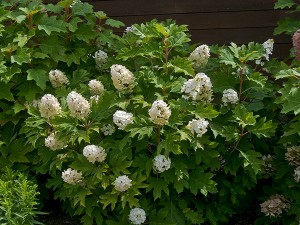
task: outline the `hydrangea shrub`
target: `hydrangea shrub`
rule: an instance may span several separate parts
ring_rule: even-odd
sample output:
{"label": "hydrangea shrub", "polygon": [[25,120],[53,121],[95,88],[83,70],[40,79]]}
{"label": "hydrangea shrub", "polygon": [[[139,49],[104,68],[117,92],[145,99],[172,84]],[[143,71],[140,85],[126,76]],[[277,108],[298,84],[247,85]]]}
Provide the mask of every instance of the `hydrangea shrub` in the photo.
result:
{"label": "hydrangea shrub", "polygon": [[[82,216],[82,223],[86,225],[99,224],[107,225],[126,224],[228,224],[233,216],[248,211],[255,212],[256,224],[298,224],[300,219],[299,208],[299,140],[298,127],[299,123],[298,84],[299,69],[276,60],[270,58],[274,43],[272,38],[261,44],[253,43],[239,46],[233,43],[228,46],[191,45],[187,27],[170,20],[163,22],[154,21],[126,28],[122,38],[114,36],[107,26],[119,27],[121,23],[108,18],[103,12],[94,12],[89,4],[64,0],[53,6],[25,1],[8,1],[1,5],[3,26],[12,23],[8,30],[0,29],[4,44],[1,57],[1,70],[8,81],[1,81],[2,86],[13,91],[13,98],[4,98],[8,109],[17,99],[30,115],[21,130],[31,148],[36,150],[36,154],[32,154],[35,172],[50,175],[47,186],[55,191],[55,197],[62,201],[69,213]],[[25,75],[27,79],[21,79],[17,76],[7,77],[15,66],[21,69],[16,74]],[[20,33],[11,32],[16,25]],[[19,86],[26,87],[27,92],[19,90]],[[6,158],[7,150],[0,153]],[[17,10],[11,17],[10,10]],[[22,146],[24,139],[16,144]],[[33,37],[27,35],[34,31]]]}

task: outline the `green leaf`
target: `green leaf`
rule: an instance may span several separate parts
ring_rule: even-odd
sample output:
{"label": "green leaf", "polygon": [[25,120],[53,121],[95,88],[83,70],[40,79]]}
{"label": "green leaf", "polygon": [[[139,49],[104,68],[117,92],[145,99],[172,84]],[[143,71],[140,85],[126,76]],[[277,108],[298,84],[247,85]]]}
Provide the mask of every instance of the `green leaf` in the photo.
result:
{"label": "green leaf", "polygon": [[170,136],[165,137],[165,139],[160,142],[157,148],[157,154],[161,154],[162,150],[166,150],[164,152],[165,155],[169,155],[170,151],[171,152],[177,155],[180,154],[182,154],[180,147],[177,142],[178,141],[178,137],[177,136],[173,136],[169,135]]}
{"label": "green leaf", "polygon": [[198,169],[194,169],[190,174],[189,184],[191,193],[195,195],[197,195],[199,190],[203,195],[207,196],[208,193],[217,193],[216,182],[210,179],[214,176],[212,175],[214,174],[206,172],[201,168],[196,168]]}
{"label": "green leaf", "polygon": [[86,16],[86,14],[90,14],[93,13],[93,6],[91,4],[85,3],[77,3],[72,6],[72,14],[75,15],[82,16]]}
{"label": "green leaf", "polygon": [[148,121],[144,118],[140,117],[135,117],[134,119],[134,123],[127,126],[125,130],[130,132],[130,137],[135,137],[137,134],[138,136],[138,140],[141,140],[146,137],[151,137],[153,130],[153,124]]}
{"label": "green leaf", "polygon": [[15,63],[15,62],[20,65],[22,65],[24,63],[30,63],[31,59],[31,49],[27,48],[18,48],[18,49],[15,53],[15,54],[11,56],[11,63]]}
{"label": "green leaf", "polygon": [[17,42],[19,47],[20,47],[22,48],[28,41],[30,37],[29,37],[26,35],[20,34],[19,32],[18,36],[13,39],[13,42]]}
{"label": "green leaf", "polygon": [[42,92],[40,88],[36,86],[33,82],[27,82],[22,84],[17,88],[19,89],[19,93],[16,95],[20,96],[25,97],[26,101],[31,102],[36,98],[36,95],[41,93]]}
{"label": "green leaf", "polygon": [[107,14],[102,11],[97,11],[96,13],[95,11],[95,16],[99,19],[106,19],[107,18]]}
{"label": "green leaf", "polygon": [[276,27],[274,31],[274,35],[277,35],[283,33],[290,35],[292,35],[298,30],[300,25],[300,21],[296,19],[292,19],[292,18],[287,17],[278,22],[278,27]]}
{"label": "green leaf", "polygon": [[63,8],[58,5],[49,4],[45,4],[44,6],[46,10],[54,13],[58,13],[57,14],[61,12]]}
{"label": "green leaf", "polygon": [[232,54],[229,50],[225,49],[221,49],[219,50],[220,58],[220,63],[224,63],[225,65],[229,65],[233,67],[231,68],[236,68],[237,66],[237,65],[234,59],[234,55],[232,55]]}
{"label": "green leaf", "polygon": [[248,126],[255,125],[257,116],[253,116],[253,112],[249,112],[245,107],[244,105],[237,105],[233,111],[234,115],[233,115],[236,120],[237,120],[238,124],[244,128],[244,127]]}
{"label": "green leaf", "polygon": [[169,32],[168,31],[162,24],[158,23],[156,23],[155,26],[156,30],[160,33],[164,35],[162,36],[168,37],[169,36]]}
{"label": "green leaf", "polygon": [[27,76],[27,80],[34,80],[36,82],[37,86],[44,90],[46,89],[46,83],[49,79],[47,72],[47,71],[40,69],[30,69],[26,71],[28,75]]}
{"label": "green leaf", "polygon": [[298,67],[299,68],[294,68],[286,70],[282,70],[278,73],[275,76],[276,79],[287,78],[294,78],[299,79],[300,77],[300,68]]}
{"label": "green leaf", "polygon": [[126,161],[126,158],[128,157],[124,156],[115,155],[109,159],[110,167],[112,171],[115,175],[127,174],[131,174],[130,173],[127,168],[129,168],[131,165],[133,161]]}
{"label": "green leaf", "polygon": [[13,84],[11,83],[7,84],[0,82],[0,99],[5,99],[9,101],[14,101],[14,98],[10,90],[13,86]]}
{"label": "green leaf", "polygon": [[239,134],[237,128],[234,126],[225,126],[221,127],[220,131],[219,129],[216,130],[215,128],[217,127],[212,124],[210,126],[213,131],[215,131],[223,137],[227,138],[226,139],[226,141],[237,141],[239,137]]}
{"label": "green leaf", "polygon": [[123,27],[126,25],[122,22],[117,20],[111,19],[110,18],[106,20],[105,23],[105,24],[110,26],[114,28],[118,28]]}
{"label": "green leaf", "polygon": [[61,32],[65,33],[67,30],[67,23],[62,20],[56,20],[58,19],[54,16],[51,16],[49,17],[45,15],[40,19],[38,26],[39,31],[40,30],[44,30],[48,35],[51,35],[52,32],[56,32],[60,33]]}
{"label": "green leaf", "polygon": [[210,106],[204,107],[204,106],[199,104],[197,107],[196,111],[194,112],[197,118],[202,118],[211,120],[212,119],[217,117],[217,116],[221,113],[217,111],[212,107],[214,106]]}
{"label": "green leaf", "polygon": [[[15,74],[21,73],[21,70],[17,64],[13,64],[13,65],[10,66],[12,67],[7,67],[5,72],[4,73],[3,71],[4,75],[1,75],[0,80],[1,81],[5,82],[6,83],[7,83],[12,79]],[[0,70],[1,68],[1,63],[0,65]],[[1,71],[0,74],[2,73]]]}
{"label": "green leaf", "polygon": [[295,4],[294,0],[277,0],[277,2],[276,2],[274,7],[275,9],[279,9],[290,8],[294,6]]}
{"label": "green leaf", "polygon": [[205,222],[204,218],[203,217],[202,212],[198,211],[195,211],[189,208],[185,208],[184,210],[183,208],[183,212],[187,220],[191,222],[193,224],[201,224]]}
{"label": "green leaf", "polygon": [[92,26],[84,24],[81,24],[78,28],[75,33],[77,39],[80,40],[84,41],[88,43],[89,41],[94,39],[98,36],[98,32],[96,32],[96,30]]}
{"label": "green leaf", "polygon": [[264,165],[264,161],[260,158],[262,157],[261,153],[257,152],[253,150],[249,150],[245,152],[239,150],[240,152],[240,157],[243,157],[244,159],[244,167],[246,167],[250,165],[253,169],[256,175],[261,169],[261,166]]}
{"label": "green leaf", "polygon": [[254,72],[256,73],[252,73],[248,78],[247,76],[248,80],[249,80],[254,82],[262,87],[266,87],[265,86],[267,79],[267,78],[260,73],[258,72]]}
{"label": "green leaf", "polygon": [[280,89],[279,92],[282,96],[281,97],[277,99],[277,103],[281,103],[282,104],[282,108],[281,112],[283,113],[287,113],[292,111],[296,115],[300,113],[300,92],[299,88],[294,86],[295,85],[288,83],[290,84],[286,84],[284,88]]}
{"label": "green leaf", "polygon": [[277,125],[270,120],[266,122],[266,118],[264,117],[260,119],[251,131],[254,134],[259,138],[263,136],[264,137],[270,137],[275,134],[276,129]]}
{"label": "green leaf", "polygon": [[155,200],[161,197],[162,192],[165,192],[168,196],[169,194],[169,190],[168,185],[164,179],[157,178],[151,177],[148,178],[149,184],[149,185],[146,190],[146,192],[148,192],[153,189],[153,194],[154,200]]}
{"label": "green leaf", "polygon": [[169,68],[173,68],[175,73],[182,73],[189,76],[193,76],[194,74],[194,70],[192,66],[194,64],[191,61],[186,58],[181,57],[177,57],[171,60],[170,60],[167,66]]}

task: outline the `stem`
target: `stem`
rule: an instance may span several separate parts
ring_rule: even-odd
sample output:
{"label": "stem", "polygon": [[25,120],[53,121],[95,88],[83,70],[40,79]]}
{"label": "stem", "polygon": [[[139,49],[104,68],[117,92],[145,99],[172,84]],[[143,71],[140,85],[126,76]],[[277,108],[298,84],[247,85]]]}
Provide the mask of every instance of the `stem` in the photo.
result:
{"label": "stem", "polygon": [[[65,22],[68,23],[69,23],[70,17],[70,11],[69,7],[66,7],[65,10]],[[67,43],[70,43],[70,31],[68,25],[66,28],[67,32],[66,37]]]}
{"label": "stem", "polygon": [[239,87],[239,93],[238,98],[239,96],[239,103],[241,101],[241,97],[243,84],[243,77],[244,71],[244,67],[242,67],[241,70],[240,70],[238,75],[240,84]]}
{"label": "stem", "polygon": [[235,144],[232,151],[230,152],[232,152],[237,149],[238,146],[243,136],[244,136],[249,133],[249,131],[245,132],[244,129],[245,128],[242,128],[241,133],[238,140]]}
{"label": "stem", "polygon": [[31,13],[28,15],[29,23],[29,30],[32,30],[33,26],[33,15]]}
{"label": "stem", "polygon": [[159,146],[160,143],[160,134],[161,126],[158,125],[156,130],[157,132],[157,140]]}
{"label": "stem", "polygon": [[168,45],[166,38],[164,38],[163,42],[166,48],[165,51],[165,57],[166,71],[166,76],[168,73],[168,64],[169,52],[169,48],[167,47]]}

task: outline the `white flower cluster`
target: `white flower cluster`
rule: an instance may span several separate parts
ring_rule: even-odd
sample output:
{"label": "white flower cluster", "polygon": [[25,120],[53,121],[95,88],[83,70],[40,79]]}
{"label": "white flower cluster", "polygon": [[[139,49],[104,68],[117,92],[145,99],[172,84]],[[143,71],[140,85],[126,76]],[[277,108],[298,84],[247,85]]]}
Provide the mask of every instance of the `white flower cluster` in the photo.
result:
{"label": "white flower cluster", "polygon": [[300,166],[298,166],[294,171],[294,178],[296,182],[300,182]]}
{"label": "white flower cluster", "polygon": [[124,111],[118,110],[113,114],[113,122],[117,125],[119,129],[124,130],[125,128],[128,124],[132,124],[133,122],[133,115],[132,113],[128,113]]}
{"label": "white flower cluster", "polygon": [[107,154],[104,149],[100,146],[92,145],[86,145],[83,150],[83,154],[87,159],[89,162],[93,163],[97,162],[96,161],[101,163],[102,162],[106,159]]}
{"label": "white flower cluster", "polygon": [[256,60],[256,64],[264,65],[265,64],[261,61],[262,59],[263,58],[268,61],[269,61],[269,57],[272,53],[273,51],[274,41],[273,39],[269,39],[263,43],[264,51],[265,49],[265,54],[263,55],[261,59]]}
{"label": "white flower cluster", "polygon": [[151,108],[150,108],[148,112],[151,120],[154,123],[158,125],[164,125],[168,123],[168,120],[171,115],[171,111],[167,104],[162,100],[156,100],[158,101],[154,101]]}
{"label": "white flower cluster", "polygon": [[58,88],[64,85],[66,85],[70,82],[69,81],[65,74],[61,71],[56,69],[57,70],[51,70],[49,73],[49,79],[51,83],[51,84],[54,88]]}
{"label": "white flower cluster", "polygon": [[102,131],[105,136],[112,135],[115,131],[115,126],[111,124],[106,124],[102,126],[100,130]]}
{"label": "white flower cluster", "polygon": [[71,113],[71,116],[76,118],[79,119],[83,119],[87,117],[90,112],[90,105],[88,101],[80,94],[74,91],[73,91],[69,93],[67,97],[67,104],[69,109]]}
{"label": "white flower cluster", "polygon": [[300,166],[300,146],[294,146],[287,148],[287,152],[285,154],[285,158],[289,163],[290,165],[295,166]]}
{"label": "white flower cluster", "polygon": [[207,128],[209,124],[209,122],[204,119],[200,118],[201,119],[194,119],[188,123],[187,127],[193,134],[197,134],[197,137],[203,137],[201,136],[207,132]]}
{"label": "white flower cluster", "polygon": [[263,170],[265,174],[271,174],[274,170],[274,168],[272,166],[273,157],[269,154],[270,155],[264,156],[266,155],[262,156],[262,160],[264,161]]}
{"label": "white flower cluster", "polygon": [[66,169],[68,170],[63,171],[62,176],[63,181],[70,184],[74,185],[78,183],[81,183],[83,179],[82,174],[82,172],[78,172],[77,170],[74,170],[70,168]]}
{"label": "white flower cluster", "polygon": [[92,80],[90,80],[88,86],[89,86],[89,90],[92,95],[99,95],[103,93],[104,89],[104,87],[102,83],[100,82],[102,81],[98,81],[94,79]]}
{"label": "white flower cluster", "polygon": [[223,91],[222,102],[225,104],[223,105],[232,104],[236,104],[239,100],[238,95],[236,91],[232,89],[227,89]]}
{"label": "white flower cluster", "polygon": [[153,160],[153,168],[156,172],[161,173],[169,169],[171,165],[171,159],[169,158],[167,158],[163,155],[157,155]]}
{"label": "white flower cluster", "polygon": [[124,66],[116,64],[115,64],[111,66],[111,78],[113,82],[113,84],[118,91],[130,91],[134,88],[135,84],[133,73],[130,71]]}
{"label": "white flower cluster", "polygon": [[189,79],[189,80],[185,82],[181,89],[181,92],[183,92],[183,98],[188,99],[188,98],[192,98],[194,100],[198,100],[206,102],[206,103],[211,102],[212,98],[212,85],[210,79],[206,74],[202,73],[198,73],[193,79]]}
{"label": "white flower cluster", "polygon": [[99,95],[94,95],[92,96],[91,96],[89,100],[91,104],[93,101],[95,101],[96,105],[98,103],[99,99]]}
{"label": "white flower cluster", "polygon": [[41,100],[39,99],[35,99],[28,105],[26,106],[30,106],[29,105],[35,108],[38,108],[40,103],[41,103]]}
{"label": "white flower cluster", "polygon": [[60,114],[61,110],[60,104],[55,96],[54,96],[50,94],[45,94],[41,99],[40,103],[39,104],[39,110],[41,114],[42,117],[49,119],[49,118],[57,115]]}
{"label": "white flower cluster", "polygon": [[146,214],[144,210],[140,208],[134,208],[130,210],[129,218],[130,222],[135,225],[139,225],[145,222],[146,218]]}
{"label": "white flower cluster", "polygon": [[270,199],[260,204],[261,208],[261,212],[265,214],[267,216],[276,217],[280,215],[284,209],[288,209],[289,207],[289,205],[284,197],[284,196],[276,194],[276,195],[271,196]]}
{"label": "white flower cluster", "polygon": [[101,69],[103,66],[107,61],[108,56],[107,53],[101,50],[99,50],[96,52],[95,53],[93,57],[95,59],[96,65],[98,69]]}
{"label": "white flower cluster", "polygon": [[133,26],[128,26],[130,27],[126,27],[124,31],[124,34],[127,34],[133,31],[134,27],[133,29]]}
{"label": "white flower cluster", "polygon": [[191,53],[188,59],[192,62],[194,67],[196,68],[200,68],[206,65],[210,56],[210,50],[208,46],[206,45],[200,45]]}
{"label": "white flower cluster", "polygon": [[129,176],[125,175],[123,175],[118,177],[117,177],[114,182],[115,183],[113,183],[116,190],[120,192],[123,192],[127,190],[132,186],[131,182],[132,180],[127,177]]}
{"label": "white flower cluster", "polygon": [[62,149],[66,147],[66,143],[65,142],[60,140],[56,137],[55,133],[51,133],[46,139],[45,137],[45,146],[51,149],[52,150],[57,150]]}

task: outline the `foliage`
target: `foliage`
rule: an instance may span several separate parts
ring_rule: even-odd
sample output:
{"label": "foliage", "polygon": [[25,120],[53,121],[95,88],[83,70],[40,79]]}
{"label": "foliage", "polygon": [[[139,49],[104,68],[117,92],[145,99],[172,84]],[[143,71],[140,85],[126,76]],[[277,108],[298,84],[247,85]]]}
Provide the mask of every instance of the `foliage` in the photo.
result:
{"label": "foliage", "polygon": [[276,35],[284,33],[285,34],[292,35],[299,29],[300,23],[297,17],[299,17],[298,16],[300,9],[299,3],[297,3],[293,0],[277,0],[274,7],[276,9],[288,9],[289,11],[290,16],[288,16],[278,22],[278,26],[279,27],[275,28],[274,33]]}
{"label": "foliage", "polygon": [[18,225],[22,224],[26,225],[35,224],[43,224],[35,220],[37,216],[40,212],[35,211],[38,204],[37,199],[37,195],[39,194],[37,190],[37,185],[27,179],[27,178],[24,174],[7,169],[6,172],[1,175],[0,180],[0,220],[1,224],[5,224]]}
{"label": "foliage", "polygon": [[[83,82],[94,74],[102,74],[94,67],[95,63],[92,56],[99,48],[113,54],[118,39],[109,28],[113,26],[119,26],[123,23],[109,19],[103,12],[94,12],[91,5],[87,3],[79,3],[71,5],[72,1],[67,0],[61,1],[56,5],[51,4],[43,5],[40,1],[18,0],[3,0],[0,6],[0,117],[1,128],[0,141],[0,162],[3,167],[13,167],[20,170],[32,169],[32,164],[37,163],[37,155],[32,146],[27,144],[25,138],[20,132],[22,122],[28,117],[27,107],[44,93],[49,91],[49,83],[48,72],[57,68],[65,72],[68,77],[74,76],[74,81],[69,85],[74,86]],[[60,88],[60,92],[65,91]]]}

